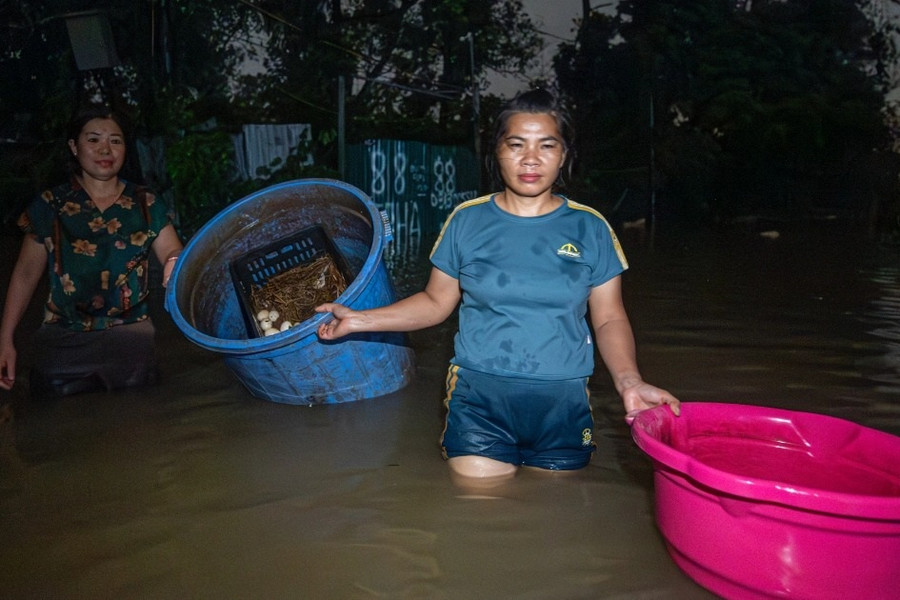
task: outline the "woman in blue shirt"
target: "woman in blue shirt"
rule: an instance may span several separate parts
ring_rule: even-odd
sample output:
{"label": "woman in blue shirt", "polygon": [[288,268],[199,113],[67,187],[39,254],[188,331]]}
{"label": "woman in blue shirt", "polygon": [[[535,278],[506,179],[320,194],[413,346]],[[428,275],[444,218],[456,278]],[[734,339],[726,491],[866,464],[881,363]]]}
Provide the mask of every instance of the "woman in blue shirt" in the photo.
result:
{"label": "woman in blue shirt", "polygon": [[332,302],[318,307],[318,312],[330,312],[334,318],[320,326],[318,336],[325,341],[361,331],[410,331],[435,325],[446,319],[459,304],[459,328],[447,380],[446,421],[441,444],[452,473],[468,483],[490,484],[511,477],[521,465],[551,470],[573,470],[587,465],[594,447],[587,381],[593,370],[594,343],[608,369],[630,419],[638,412],[665,403],[678,413],[679,401],[666,391],[644,382],[636,365],[634,338],[621,296],[621,274],[628,265],[611,227],[597,211],[554,193],[554,187],[572,163],[572,130],[567,116],[549,92],[536,90],[518,95],[504,107],[497,121],[489,167],[504,185],[501,192],[462,203],[449,216],[431,253],[432,271],[425,290],[388,306],[358,312]]}

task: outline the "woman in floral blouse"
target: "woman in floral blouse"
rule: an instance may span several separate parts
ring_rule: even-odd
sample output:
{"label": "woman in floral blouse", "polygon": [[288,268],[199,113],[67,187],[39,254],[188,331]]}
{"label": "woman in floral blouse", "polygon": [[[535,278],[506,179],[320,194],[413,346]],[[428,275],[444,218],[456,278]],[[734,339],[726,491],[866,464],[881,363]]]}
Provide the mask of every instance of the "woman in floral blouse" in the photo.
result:
{"label": "woman in floral blouse", "polygon": [[74,174],[69,182],[46,191],[30,203],[18,221],[25,235],[11,278],[0,325],[0,388],[11,389],[16,379],[16,357],[14,333],[44,272],[49,274],[49,296],[45,305],[43,324],[33,337],[34,361],[30,383],[33,395],[66,395],[83,391],[139,386],[155,382],[157,375],[153,326],[149,318],[147,302],[149,291],[149,259],[151,252],[162,265],[164,287],[182,247],[166,207],[149,190],[118,177],[125,158],[125,138],[122,119],[107,108],[94,106],[79,113],[70,124],[68,140]]}

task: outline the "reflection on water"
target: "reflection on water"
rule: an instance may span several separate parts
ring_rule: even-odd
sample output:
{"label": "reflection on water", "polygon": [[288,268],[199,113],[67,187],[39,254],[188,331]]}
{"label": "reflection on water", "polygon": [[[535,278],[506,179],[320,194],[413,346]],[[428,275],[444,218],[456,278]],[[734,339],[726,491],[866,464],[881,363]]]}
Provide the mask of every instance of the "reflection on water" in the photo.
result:
{"label": "reflection on water", "polygon": [[881,340],[883,352],[879,352],[868,361],[872,370],[882,372],[871,376],[873,380],[880,382],[885,386],[887,392],[896,392],[900,385],[900,266],[895,264],[889,266],[877,265],[863,275],[878,286],[881,292],[879,297],[873,300],[863,314],[861,319],[865,325],[868,333]]}
{"label": "reflection on water", "polygon": [[[410,335],[417,354],[417,377],[409,387],[386,397],[342,405],[306,408],[265,402],[250,397],[223,366],[221,358],[188,343],[160,309],[156,309],[165,378],[160,386],[127,394],[95,394],[35,405],[3,396],[0,429],[0,595],[10,598],[375,598],[474,599],[713,598],[673,565],[654,525],[650,461],[633,445],[620,407],[602,370],[592,380],[598,451],[588,469],[564,477],[524,473],[485,499],[468,498],[452,485],[436,446],[442,424],[441,391],[453,333],[453,323]],[[900,435],[900,289],[897,250],[874,247],[832,222],[807,230],[786,230],[775,240],[744,232],[662,232],[651,251],[628,238],[622,239],[632,267],[625,275],[626,299],[638,338],[640,363],[646,377],[688,401],[726,401],[822,412]],[[430,240],[417,249],[396,249],[386,258],[402,295],[422,289],[429,267],[419,258],[430,250]]]}

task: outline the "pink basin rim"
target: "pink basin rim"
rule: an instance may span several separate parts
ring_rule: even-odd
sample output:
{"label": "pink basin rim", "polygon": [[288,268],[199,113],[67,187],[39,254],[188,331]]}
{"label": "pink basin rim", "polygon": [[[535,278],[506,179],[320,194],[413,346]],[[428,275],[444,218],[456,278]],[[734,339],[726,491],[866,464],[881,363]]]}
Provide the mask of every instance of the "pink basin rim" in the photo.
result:
{"label": "pink basin rim", "polygon": [[[729,435],[729,426],[734,428],[734,438],[753,437],[754,426],[782,435],[785,439],[771,439],[773,443],[788,443],[806,447],[810,453],[816,454],[821,446],[826,457],[846,450],[856,456],[867,456],[866,464],[892,482],[900,482],[900,438],[889,434],[826,415],[749,405],[699,402],[684,402],[681,407],[681,417],[676,417],[666,405],[639,413],[632,424],[632,435],[635,442],[656,464],[680,473],[701,485],[723,494],[757,502],[774,503],[798,509],[856,518],[894,521],[900,520],[900,494],[881,495],[850,493],[794,484],[782,481],[752,477],[715,467],[675,447],[673,439],[688,437],[691,426],[699,422],[695,435]],[[713,428],[710,432],[701,431],[705,427]]]}

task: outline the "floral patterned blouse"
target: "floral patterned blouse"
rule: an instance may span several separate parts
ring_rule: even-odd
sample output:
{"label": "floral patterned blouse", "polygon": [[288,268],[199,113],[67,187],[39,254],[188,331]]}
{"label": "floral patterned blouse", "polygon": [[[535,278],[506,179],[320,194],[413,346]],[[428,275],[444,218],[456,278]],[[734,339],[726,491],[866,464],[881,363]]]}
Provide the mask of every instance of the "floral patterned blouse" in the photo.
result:
{"label": "floral patterned blouse", "polygon": [[151,245],[161,229],[171,222],[168,208],[148,190],[123,180],[126,187],[115,203],[103,211],[99,211],[74,177],[70,182],[46,191],[29,204],[17,223],[24,232],[35,234],[47,248],[50,291],[45,310],[44,323],[56,323],[76,331],[100,330],[114,326],[143,320],[148,317],[146,298],[149,292],[149,255]]}

